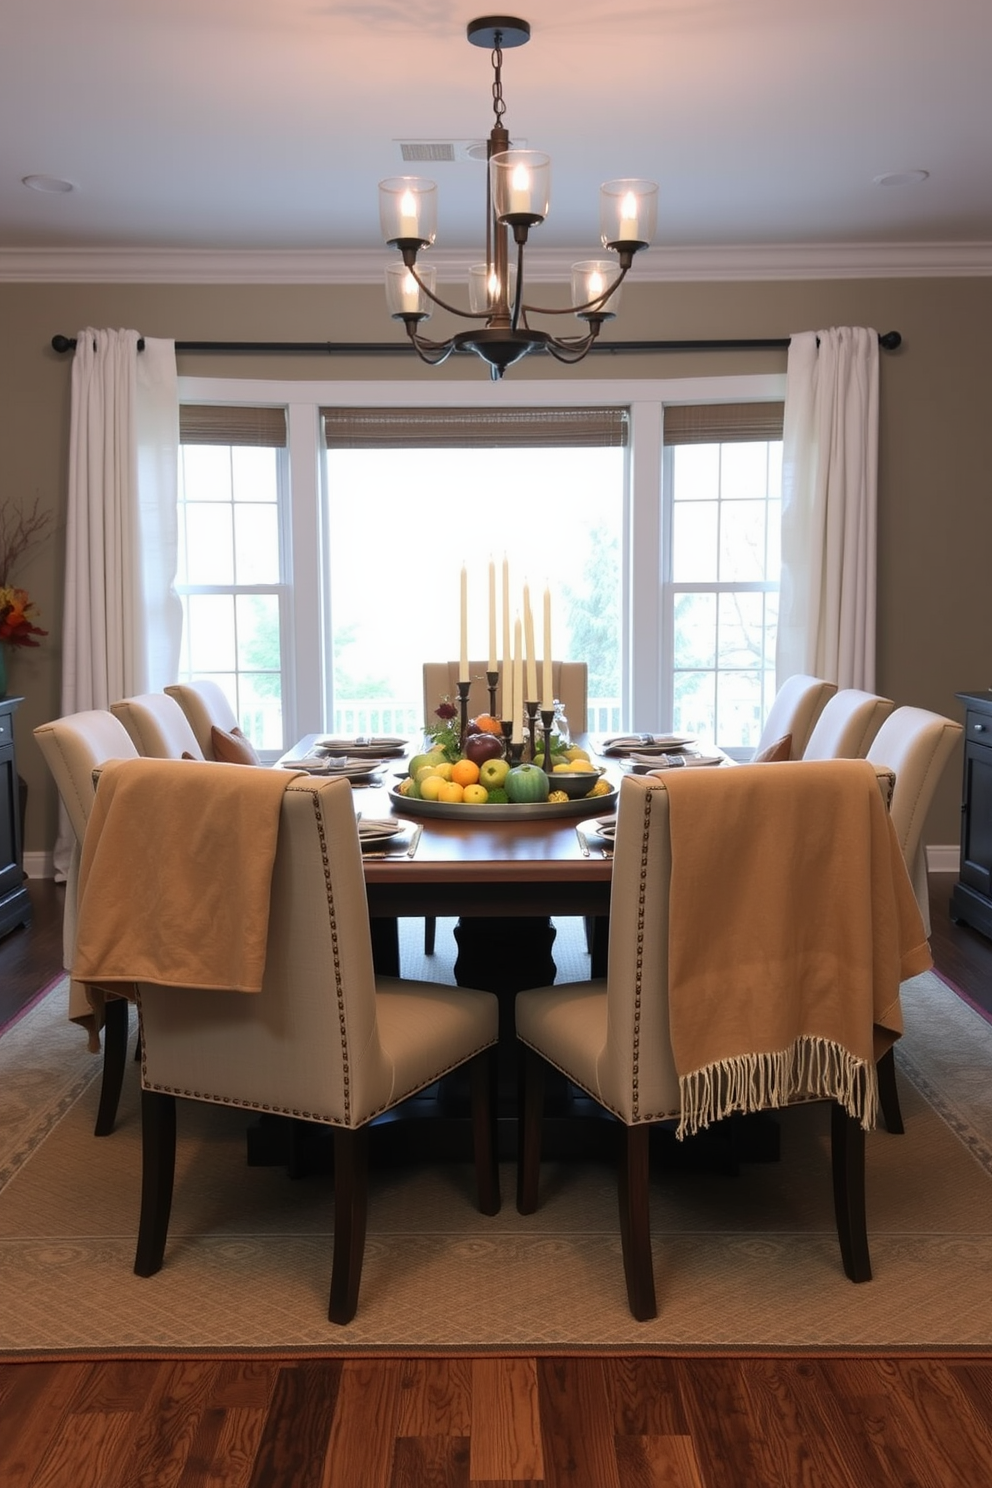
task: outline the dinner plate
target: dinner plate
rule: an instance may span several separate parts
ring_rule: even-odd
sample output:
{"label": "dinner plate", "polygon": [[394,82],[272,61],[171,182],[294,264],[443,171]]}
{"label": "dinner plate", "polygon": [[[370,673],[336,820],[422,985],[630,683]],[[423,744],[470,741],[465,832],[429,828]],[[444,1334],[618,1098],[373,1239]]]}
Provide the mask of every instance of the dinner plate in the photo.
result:
{"label": "dinner plate", "polygon": [[324,737],[314,740],[314,748],[327,753],[347,755],[353,758],[385,755],[392,756],[404,752],[408,746],[408,739],[397,736],[358,736],[353,738]]}
{"label": "dinner plate", "polygon": [[682,749],[696,742],[697,735],[672,734],[635,734],[611,736],[601,740],[597,752],[608,755],[629,755],[634,753],[651,754],[659,754]]}
{"label": "dinner plate", "polygon": [[607,840],[614,841],[616,830],[616,817],[593,822],[589,824],[588,830],[597,835]]}
{"label": "dinner plate", "polygon": [[621,767],[629,773],[643,774],[668,768],[682,768],[717,765],[724,761],[725,756],[718,752],[688,750],[656,755],[632,755],[622,762]]}
{"label": "dinner plate", "polygon": [[287,768],[304,770],[312,774],[346,778],[353,783],[367,781],[383,768],[387,762],[380,758],[367,760],[330,756],[308,756],[301,760],[287,764]]}
{"label": "dinner plate", "polygon": [[407,824],[392,818],[373,819],[363,818],[358,823],[358,829],[360,841],[363,845],[369,845],[390,840],[402,834],[406,829]]}

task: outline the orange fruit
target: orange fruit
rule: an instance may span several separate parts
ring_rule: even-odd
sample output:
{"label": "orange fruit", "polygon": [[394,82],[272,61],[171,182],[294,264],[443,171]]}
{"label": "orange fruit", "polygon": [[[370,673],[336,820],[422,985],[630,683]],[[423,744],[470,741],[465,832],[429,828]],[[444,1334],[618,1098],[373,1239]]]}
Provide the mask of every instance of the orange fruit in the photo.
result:
{"label": "orange fruit", "polygon": [[437,798],[439,802],[461,804],[463,800],[463,786],[452,779],[452,781],[441,781],[439,793]]}
{"label": "orange fruit", "polygon": [[480,805],[488,803],[488,792],[485,786],[478,784],[470,784],[464,788],[463,803]]}
{"label": "orange fruit", "polygon": [[488,714],[484,713],[477,716],[475,720],[476,726],[482,731],[486,733],[491,733],[502,738],[502,726],[499,720]]}
{"label": "orange fruit", "polygon": [[474,785],[479,781],[480,769],[476,763],[469,759],[462,759],[453,764],[451,772],[451,780],[463,787]]}

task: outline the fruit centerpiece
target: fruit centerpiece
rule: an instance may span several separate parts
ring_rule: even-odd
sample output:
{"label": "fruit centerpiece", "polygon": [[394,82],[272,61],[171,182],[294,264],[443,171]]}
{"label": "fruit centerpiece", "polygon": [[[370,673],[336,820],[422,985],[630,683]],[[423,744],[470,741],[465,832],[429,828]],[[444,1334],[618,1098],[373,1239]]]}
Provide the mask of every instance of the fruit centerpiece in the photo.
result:
{"label": "fruit centerpiece", "polygon": [[[588,803],[597,809],[610,805],[615,792],[584,749],[551,736],[550,771],[545,769],[544,754],[537,754],[533,760],[514,762],[506,758],[502,724],[488,713],[470,720],[462,740],[453,705],[444,701],[436,711],[438,720],[425,728],[425,749],[410,759],[407,774],[392,793],[399,802],[426,803],[430,806],[529,808],[542,807],[541,815],[555,815],[554,809]],[[514,816],[512,809],[499,815]]]}

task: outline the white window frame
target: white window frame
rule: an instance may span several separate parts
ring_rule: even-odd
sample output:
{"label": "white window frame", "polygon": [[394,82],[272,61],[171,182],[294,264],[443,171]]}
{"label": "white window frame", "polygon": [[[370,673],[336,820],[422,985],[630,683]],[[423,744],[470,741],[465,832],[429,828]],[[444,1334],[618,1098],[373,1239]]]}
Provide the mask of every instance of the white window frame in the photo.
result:
{"label": "white window frame", "polygon": [[329,381],[179,377],[180,402],[281,405],[287,409],[290,497],[287,575],[291,595],[283,692],[283,713],[287,747],[307,731],[328,726],[330,669],[324,642],[327,630],[323,607],[327,576],[322,570],[322,445],[318,409],[330,406],[368,407],[623,406],[631,411],[622,538],[622,564],[626,582],[622,626],[621,707],[631,729],[647,730],[663,726],[669,706],[671,669],[666,666],[666,580],[671,529],[671,497],[663,475],[663,422],[665,405],[708,402],[781,401],[785,395],[785,373],[655,379],[531,379],[490,384],[446,380],[414,382],[337,380]]}

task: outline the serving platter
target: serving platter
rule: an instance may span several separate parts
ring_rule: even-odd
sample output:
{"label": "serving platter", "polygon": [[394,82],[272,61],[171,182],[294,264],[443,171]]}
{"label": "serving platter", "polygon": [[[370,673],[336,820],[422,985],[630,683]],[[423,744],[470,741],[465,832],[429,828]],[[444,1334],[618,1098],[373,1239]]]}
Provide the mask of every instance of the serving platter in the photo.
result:
{"label": "serving platter", "polygon": [[601,813],[615,808],[618,792],[613,788],[607,794],[558,802],[509,803],[469,805],[461,803],[434,802],[408,798],[391,788],[389,794],[394,807],[404,814],[484,826],[492,822],[523,822],[536,820],[565,819]]}

